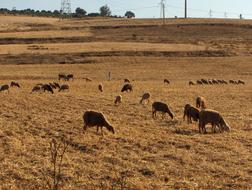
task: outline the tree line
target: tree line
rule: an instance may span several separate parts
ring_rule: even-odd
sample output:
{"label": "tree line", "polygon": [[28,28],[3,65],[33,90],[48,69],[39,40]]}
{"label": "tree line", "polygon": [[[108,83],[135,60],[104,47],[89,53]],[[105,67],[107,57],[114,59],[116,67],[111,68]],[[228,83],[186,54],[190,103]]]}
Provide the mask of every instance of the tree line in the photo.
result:
{"label": "tree line", "polygon": [[[123,16],[113,15],[110,9],[107,5],[103,5],[105,6],[100,7],[99,12],[91,13],[87,13],[87,11],[82,8],[78,7],[75,10],[75,12],[68,15],[64,13],[61,12],[63,11],[55,10],[54,11],[48,10],[35,10],[31,9],[17,10],[14,8],[11,10],[10,10],[6,8],[0,8],[0,14],[9,15],[22,15],[35,16],[52,17],[69,16],[74,18],[93,17],[101,16],[104,17],[121,17]],[[136,16],[135,15],[132,11],[127,11],[124,16],[128,18],[132,18]]]}

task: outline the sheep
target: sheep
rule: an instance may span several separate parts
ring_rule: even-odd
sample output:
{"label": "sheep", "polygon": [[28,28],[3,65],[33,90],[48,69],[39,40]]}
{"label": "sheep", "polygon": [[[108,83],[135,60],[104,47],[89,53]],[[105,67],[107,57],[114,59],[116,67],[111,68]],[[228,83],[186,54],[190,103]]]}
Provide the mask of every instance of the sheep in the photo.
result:
{"label": "sheep", "polygon": [[215,84],[219,84],[219,83],[216,79],[212,79],[212,83]]}
{"label": "sheep", "polygon": [[8,91],[9,93],[9,85],[5,84],[7,85],[2,85],[0,89],[0,93],[2,91]]}
{"label": "sheep", "polygon": [[199,108],[206,109],[206,101],[204,97],[197,97],[196,100],[196,107]]}
{"label": "sheep", "polygon": [[147,103],[149,103],[151,96],[152,95],[148,92],[147,92],[143,94],[141,100],[140,99],[140,104],[142,104],[142,103],[147,101]]}
{"label": "sheep", "polygon": [[217,125],[220,131],[220,132],[225,131],[230,131],[231,129],[230,127],[223,118],[220,113],[214,110],[206,109],[205,110],[201,110],[199,113],[199,133],[206,133],[206,130],[205,125],[210,124],[212,125],[212,132],[216,132],[216,127]]}
{"label": "sheep", "polygon": [[83,78],[87,81],[85,82],[92,82],[92,79],[85,77],[87,78]]}
{"label": "sheep", "polygon": [[170,81],[168,79],[164,79],[164,83],[170,84]]}
{"label": "sheep", "polygon": [[238,80],[238,84],[246,85],[245,84],[245,82],[241,80]]}
{"label": "sheep", "polygon": [[114,103],[117,105],[117,104],[122,103],[122,97],[123,96],[120,95],[116,96]]}
{"label": "sheep", "polygon": [[20,87],[19,83],[12,81],[10,85],[10,87],[15,87],[13,86],[20,88]]}
{"label": "sheep", "polygon": [[42,88],[44,92],[47,91],[52,93],[53,94],[54,93],[52,87],[48,84],[44,84],[43,86],[42,84],[41,90]]}
{"label": "sheep", "polygon": [[209,85],[213,85],[212,81],[210,80],[208,80]]}
{"label": "sheep", "polygon": [[69,81],[71,79],[74,80],[74,75],[72,74],[68,74],[67,77]]}
{"label": "sheep", "polygon": [[125,84],[121,90],[121,92],[125,92],[124,91],[128,92],[128,91],[132,92],[133,90],[133,86],[130,84]]}
{"label": "sheep", "polygon": [[36,92],[41,91],[41,86],[39,85],[37,85],[33,87],[32,92]]}
{"label": "sheep", "polygon": [[99,130],[99,126],[101,128],[101,132],[103,135],[102,131],[102,128],[103,126],[107,128],[107,130],[113,133],[114,134],[115,132],[113,126],[110,124],[102,113],[94,111],[86,111],[83,115],[84,124],[83,131],[86,131],[88,127],[92,127],[97,126],[97,134]]}
{"label": "sheep", "polygon": [[203,85],[202,81],[198,80],[197,81],[198,86],[199,85]]}
{"label": "sheep", "polygon": [[98,90],[101,92],[103,92],[103,85],[101,84],[98,85]]}
{"label": "sheep", "polygon": [[194,82],[190,81],[189,80],[189,85],[195,85]]}
{"label": "sheep", "polygon": [[66,81],[70,80],[69,79],[66,74],[59,74],[58,77],[59,81],[62,79]]}
{"label": "sheep", "polygon": [[191,123],[192,123],[192,119],[191,118],[193,118],[193,120],[197,122],[199,118],[199,111],[198,109],[194,107],[189,104],[186,104],[184,108],[184,113],[183,120],[185,120],[185,116],[187,116],[187,120],[188,124]]}
{"label": "sheep", "polygon": [[233,80],[229,80],[230,85],[231,84],[235,84],[235,81]]}
{"label": "sheep", "polygon": [[50,86],[54,89],[56,89],[56,87],[53,83],[49,83]]}
{"label": "sheep", "polygon": [[57,92],[66,91],[64,90],[69,90],[69,85],[65,84],[63,85],[61,85],[59,91]]}
{"label": "sheep", "polygon": [[173,119],[174,117],[173,113],[171,112],[167,104],[166,104],[162,102],[154,102],[152,105],[152,115],[153,119],[155,115],[156,118],[156,113],[157,111],[162,112],[162,118],[164,118],[166,112],[167,113],[168,113],[171,118]]}
{"label": "sheep", "polygon": [[130,80],[126,78],[127,79],[124,79],[125,84],[126,83],[130,83]]}
{"label": "sheep", "polygon": [[53,83],[56,88],[60,88],[60,87],[59,83],[55,82],[53,82]]}
{"label": "sheep", "polygon": [[204,84],[208,84],[208,81],[204,79],[201,79],[201,82]]}

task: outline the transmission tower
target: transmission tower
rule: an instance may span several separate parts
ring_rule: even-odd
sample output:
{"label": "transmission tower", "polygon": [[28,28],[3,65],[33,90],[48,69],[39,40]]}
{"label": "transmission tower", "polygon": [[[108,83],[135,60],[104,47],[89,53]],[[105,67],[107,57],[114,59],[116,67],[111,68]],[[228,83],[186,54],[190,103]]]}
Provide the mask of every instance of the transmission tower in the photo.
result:
{"label": "transmission tower", "polygon": [[161,0],[160,5],[161,6],[160,13],[160,18],[163,18],[163,24],[165,24],[165,0]]}
{"label": "transmission tower", "polygon": [[71,14],[71,0],[61,0],[61,10],[60,10],[62,18],[65,16],[70,16]]}
{"label": "transmission tower", "polygon": [[185,18],[187,18],[187,0],[185,0]]}

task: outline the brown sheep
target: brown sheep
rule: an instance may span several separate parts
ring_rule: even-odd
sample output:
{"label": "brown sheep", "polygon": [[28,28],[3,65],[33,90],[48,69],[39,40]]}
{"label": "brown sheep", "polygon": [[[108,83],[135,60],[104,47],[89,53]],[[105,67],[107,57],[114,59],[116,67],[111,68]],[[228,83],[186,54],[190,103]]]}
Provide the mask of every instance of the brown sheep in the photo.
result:
{"label": "brown sheep", "polygon": [[53,83],[49,83],[50,86],[54,89],[56,89],[56,87]]}
{"label": "brown sheep", "polygon": [[238,80],[238,84],[246,85],[245,84],[245,82],[241,80]]}
{"label": "brown sheep", "polygon": [[205,125],[210,124],[212,125],[212,132],[216,132],[216,127],[217,125],[220,131],[220,132],[225,131],[230,131],[231,129],[230,127],[223,118],[220,114],[220,113],[214,110],[204,109],[206,110],[201,110],[199,114],[199,133],[206,133],[206,130]]}
{"label": "brown sheep", "polygon": [[19,83],[12,81],[10,85],[10,87],[15,87],[13,86],[20,88],[20,87]]}
{"label": "brown sheep", "polygon": [[172,119],[174,118],[173,114],[170,110],[167,104],[166,104],[162,102],[154,102],[152,105],[152,115],[154,119],[154,115],[156,118],[156,113],[157,111],[162,112],[162,118],[164,118],[165,114],[166,113],[170,114],[169,115]]}
{"label": "brown sheep", "polygon": [[190,81],[189,80],[189,85],[195,85],[194,82]]}
{"label": "brown sheep", "polygon": [[40,85],[37,85],[33,87],[32,92],[37,92],[42,90]]}
{"label": "brown sheep", "polygon": [[74,80],[74,75],[72,74],[68,74],[67,77],[69,81],[71,79]]}
{"label": "brown sheep", "polygon": [[204,97],[197,97],[196,100],[196,107],[199,108],[206,109],[206,101]]}
{"label": "brown sheep", "polygon": [[103,85],[101,84],[98,85],[98,90],[101,92],[103,92]]}
{"label": "brown sheep", "polygon": [[164,79],[164,83],[170,84],[170,81],[168,79]]}
{"label": "brown sheep", "polygon": [[52,93],[53,95],[54,92],[52,88],[49,84],[44,84],[43,86],[42,84],[41,90],[42,88],[44,92],[47,91]]}
{"label": "brown sheep", "polygon": [[125,84],[126,83],[130,83],[130,80],[126,78],[127,79],[124,79]]}
{"label": "brown sheep", "polygon": [[60,87],[59,83],[55,82],[53,82],[53,83],[56,88],[60,88]]}
{"label": "brown sheep", "polygon": [[199,118],[199,111],[198,109],[194,107],[189,104],[186,104],[184,108],[184,113],[183,120],[185,120],[185,116],[187,116],[187,120],[188,124],[191,123],[192,123],[192,119],[191,118],[193,118],[193,120],[197,122]]}
{"label": "brown sheep", "polygon": [[201,82],[204,84],[209,84],[207,80],[205,79],[201,79]]}
{"label": "brown sheep", "polygon": [[117,105],[118,104],[122,103],[122,97],[123,96],[120,95],[116,96],[114,103]]}
{"label": "brown sheep", "polygon": [[199,85],[203,85],[202,81],[198,80],[197,81],[198,86]]}
{"label": "brown sheep", "polygon": [[143,94],[141,100],[140,99],[140,104],[142,104],[142,103],[147,101],[147,103],[149,103],[151,96],[152,95],[148,92],[147,92]]}
{"label": "brown sheep", "polygon": [[59,74],[58,77],[59,81],[62,79],[66,81],[70,80],[69,79],[66,74]]}
{"label": "brown sheep", "polygon": [[125,84],[121,90],[121,92],[125,92],[124,91],[128,92],[128,91],[132,92],[133,90],[133,86],[130,84]]}
{"label": "brown sheep", "polygon": [[0,92],[3,91],[8,91],[9,93],[9,85],[3,85],[1,86],[0,87]]}
{"label": "brown sheep", "polygon": [[83,130],[85,131],[88,127],[92,127],[97,126],[97,134],[99,130],[99,126],[101,128],[101,132],[103,135],[102,131],[102,128],[103,126],[107,128],[107,130],[113,133],[113,134],[115,133],[114,129],[111,124],[110,124],[102,113],[94,111],[86,111],[83,116],[84,124]]}
{"label": "brown sheep", "polygon": [[58,92],[65,91],[65,90],[69,90],[69,85],[65,84],[63,86],[62,84]]}

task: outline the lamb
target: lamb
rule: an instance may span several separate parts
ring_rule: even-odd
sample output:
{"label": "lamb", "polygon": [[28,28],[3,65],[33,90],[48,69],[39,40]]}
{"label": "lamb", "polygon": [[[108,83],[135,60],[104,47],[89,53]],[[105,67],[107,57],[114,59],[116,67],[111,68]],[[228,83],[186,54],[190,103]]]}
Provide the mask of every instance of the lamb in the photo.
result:
{"label": "lamb", "polygon": [[15,87],[13,86],[20,88],[20,85],[16,82],[12,81],[10,85],[10,87]]}
{"label": "lamb", "polygon": [[62,84],[58,92],[65,91],[65,90],[69,90],[69,85],[65,84],[63,86]]}
{"label": "lamb", "polygon": [[39,85],[37,85],[33,87],[32,92],[36,92],[41,91],[41,86]]}
{"label": "lamb", "polygon": [[245,84],[245,82],[241,80],[238,80],[238,84],[246,85]]}
{"label": "lamb", "polygon": [[59,83],[55,82],[53,83],[56,88],[60,88],[60,87]]}
{"label": "lamb", "polygon": [[69,81],[71,79],[74,80],[74,75],[72,74],[68,74],[67,77]]}
{"label": "lamb", "polygon": [[103,85],[101,84],[98,85],[98,90],[101,92],[103,92]]}
{"label": "lamb", "polygon": [[0,93],[2,91],[8,91],[9,93],[9,85],[2,85],[0,89]]}
{"label": "lamb", "polygon": [[207,109],[205,110],[201,110],[199,114],[199,133],[206,133],[206,130],[205,125],[210,124],[212,125],[212,132],[216,132],[216,126],[220,127],[219,128],[220,132],[225,131],[230,131],[231,129],[230,127],[223,118],[220,113],[214,110]]}
{"label": "lamb", "polygon": [[196,100],[196,107],[199,108],[206,109],[206,101],[204,97],[197,97]]}
{"label": "lamb", "polygon": [[114,103],[117,105],[118,104],[122,103],[122,97],[123,96],[120,95],[116,96]]}
{"label": "lamb", "polygon": [[189,104],[186,104],[184,108],[184,113],[183,120],[185,120],[185,116],[187,116],[187,120],[188,124],[191,123],[192,123],[192,119],[191,118],[193,118],[193,120],[197,122],[199,118],[199,111],[198,109],[194,107]]}
{"label": "lamb", "polygon": [[126,78],[127,79],[124,79],[125,84],[126,83],[130,83],[130,80]]}
{"label": "lamb", "polygon": [[132,92],[133,90],[133,86],[130,84],[125,84],[121,90],[121,92],[125,92],[124,91],[128,92],[128,91]]}
{"label": "lamb", "polygon": [[103,135],[102,131],[102,128],[103,126],[107,128],[107,130],[113,133],[113,134],[115,133],[114,129],[111,124],[110,124],[102,113],[94,111],[86,111],[83,116],[84,124],[83,131],[87,130],[88,127],[92,127],[97,126],[97,134],[99,130],[99,126],[101,128],[101,132]]}
{"label": "lamb", "polygon": [[140,104],[142,104],[142,103],[147,101],[147,103],[149,103],[151,96],[152,95],[148,92],[147,92],[143,94],[141,100],[140,99]]}
{"label": "lamb", "polygon": [[157,111],[162,112],[162,118],[164,118],[165,114],[166,113],[170,114],[169,115],[172,119],[174,118],[173,114],[170,110],[167,104],[166,104],[162,102],[154,102],[152,105],[152,115],[153,119],[155,115],[156,118],[156,113]]}
{"label": "lamb", "polygon": [[189,80],[189,85],[195,85],[194,82],[190,81]]}
{"label": "lamb", "polygon": [[164,79],[164,83],[170,84],[170,81],[168,79]]}
{"label": "lamb", "polygon": [[54,93],[52,87],[48,84],[44,84],[43,86],[42,84],[41,90],[42,88],[44,92],[47,91],[52,93],[53,94]]}

